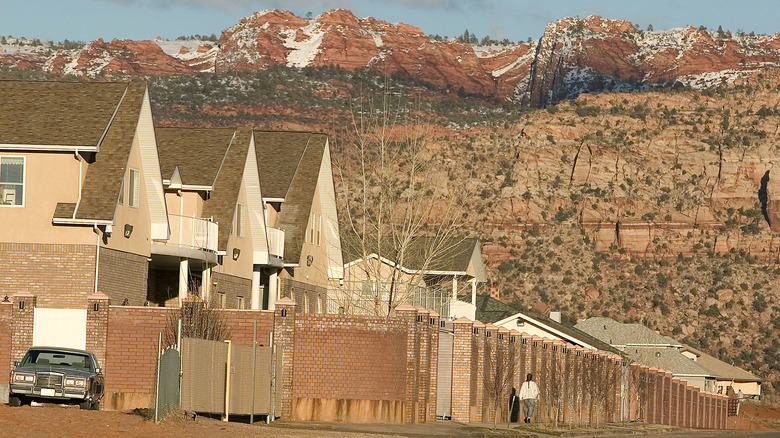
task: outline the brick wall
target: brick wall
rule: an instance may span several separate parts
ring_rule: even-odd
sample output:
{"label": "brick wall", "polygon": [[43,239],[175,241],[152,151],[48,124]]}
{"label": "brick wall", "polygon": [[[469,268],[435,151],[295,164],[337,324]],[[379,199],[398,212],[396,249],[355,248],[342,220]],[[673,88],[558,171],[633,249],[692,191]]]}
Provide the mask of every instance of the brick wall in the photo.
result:
{"label": "brick wall", "polygon": [[87,305],[87,295],[94,291],[94,279],[96,246],[92,245],[46,244],[0,243],[0,263],[4,268],[0,273],[0,298],[12,295],[20,291],[30,292],[37,297],[37,307],[82,308]]}
{"label": "brick wall", "polygon": [[104,405],[108,408],[122,410],[149,407],[154,383],[158,346],[158,334],[165,330],[170,313],[178,309],[154,307],[138,307],[110,306],[108,321],[105,370],[107,392]]}
{"label": "brick wall", "polygon": [[227,274],[216,272],[212,272],[212,282],[217,284],[211,290],[212,297],[216,297],[218,293],[225,293],[225,309],[234,309],[238,308],[238,296],[244,297],[245,304],[248,308],[251,296],[251,279],[233,276]]}
{"label": "brick wall", "polygon": [[406,325],[401,321],[388,318],[374,318],[343,315],[298,314],[295,323],[295,359],[293,367],[294,398],[353,399],[376,400],[402,400],[405,394],[404,380],[406,340]]}
{"label": "brick wall", "polygon": [[[12,303],[9,301],[0,303],[0,376],[8,376],[10,372],[10,366],[12,362],[11,357],[12,335],[13,321],[12,317],[13,313]],[[7,386],[8,382],[0,380],[0,384]]]}
{"label": "brick wall", "polygon": [[280,278],[280,297],[284,297],[291,298],[296,304],[296,312],[301,313],[305,312],[312,313],[324,313],[327,309],[327,288],[288,278]]}
{"label": "brick wall", "polygon": [[134,306],[142,306],[147,298],[148,261],[146,256],[101,247],[98,266],[98,291],[110,297],[113,303]]}
{"label": "brick wall", "polygon": [[[452,419],[456,421],[489,422],[493,420],[491,397],[484,392],[479,368],[502,359],[515,362],[513,382],[518,387],[528,373],[533,373],[541,392],[533,422],[580,424],[594,424],[619,421],[644,421],[650,423],[698,428],[724,429],[727,410],[727,397],[704,392],[666,371],[628,363],[615,354],[574,347],[512,331],[510,342],[498,342],[485,334],[494,332],[489,326],[462,318],[453,322],[454,340],[453,348]],[[498,422],[507,422],[508,410],[502,408],[498,414]],[[624,383],[628,385],[626,393],[628,401],[622,399],[621,387]],[[547,385],[564,389],[559,392]]]}

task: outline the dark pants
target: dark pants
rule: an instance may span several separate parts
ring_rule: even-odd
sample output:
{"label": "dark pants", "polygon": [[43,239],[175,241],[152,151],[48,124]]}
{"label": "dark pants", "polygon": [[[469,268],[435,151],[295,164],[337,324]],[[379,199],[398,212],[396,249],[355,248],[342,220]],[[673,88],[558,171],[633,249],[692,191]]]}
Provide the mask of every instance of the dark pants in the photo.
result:
{"label": "dark pants", "polygon": [[535,399],[523,399],[523,410],[525,418],[529,419],[533,417],[535,405]]}
{"label": "dark pants", "polygon": [[514,423],[518,422],[519,417],[520,405],[520,401],[519,397],[515,396],[511,399],[510,405],[511,411],[510,418],[510,422]]}

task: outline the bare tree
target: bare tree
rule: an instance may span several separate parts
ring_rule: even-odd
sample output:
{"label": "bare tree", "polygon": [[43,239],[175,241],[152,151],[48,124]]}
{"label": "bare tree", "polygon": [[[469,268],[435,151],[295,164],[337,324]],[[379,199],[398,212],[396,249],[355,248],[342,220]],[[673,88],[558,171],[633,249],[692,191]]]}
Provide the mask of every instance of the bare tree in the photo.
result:
{"label": "bare tree", "polygon": [[565,379],[563,367],[562,346],[553,344],[551,347],[552,349],[550,359],[546,365],[547,371],[547,378],[544,386],[546,395],[550,409],[549,413],[553,422],[554,427],[557,429],[564,400],[564,391]]}
{"label": "bare tree", "polygon": [[648,398],[648,385],[646,371],[637,365],[636,367],[632,367],[630,376],[631,376],[632,397],[635,404],[635,410],[636,420],[647,421],[646,411]]}
{"label": "bare tree", "polygon": [[431,273],[456,251],[463,240],[459,231],[458,203],[465,198],[462,187],[457,191],[449,177],[442,152],[431,147],[429,129],[420,119],[415,110],[394,100],[391,90],[386,90],[379,103],[372,99],[363,99],[353,108],[349,140],[344,143],[338,156],[338,191],[343,212],[340,216],[343,249],[348,261],[360,260],[351,277],[345,272],[345,284],[341,293],[332,296],[348,313],[391,314],[396,306],[422,294],[441,294]]}
{"label": "bare tree", "polygon": [[509,357],[509,353],[503,348],[497,347],[493,352],[493,346],[490,342],[486,342],[484,349],[485,364],[480,377],[483,383],[484,389],[489,398],[489,402],[494,414],[493,429],[496,429],[501,406],[504,400],[504,394],[507,393],[512,383],[513,376],[515,372],[515,362]]}
{"label": "bare tree", "polygon": [[181,337],[189,337],[220,341],[230,338],[230,329],[224,314],[218,309],[196,296],[186,299],[178,309],[173,310],[169,313],[163,340],[166,346],[176,345],[178,339],[179,321],[181,321]]}

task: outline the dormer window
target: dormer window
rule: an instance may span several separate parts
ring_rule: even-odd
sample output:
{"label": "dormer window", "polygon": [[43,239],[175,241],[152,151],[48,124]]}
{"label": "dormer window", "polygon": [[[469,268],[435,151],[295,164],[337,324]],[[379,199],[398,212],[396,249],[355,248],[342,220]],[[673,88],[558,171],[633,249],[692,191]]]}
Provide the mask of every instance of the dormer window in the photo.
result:
{"label": "dormer window", "polygon": [[4,156],[0,158],[0,205],[17,206],[24,206],[24,201],[25,160],[24,156]]}

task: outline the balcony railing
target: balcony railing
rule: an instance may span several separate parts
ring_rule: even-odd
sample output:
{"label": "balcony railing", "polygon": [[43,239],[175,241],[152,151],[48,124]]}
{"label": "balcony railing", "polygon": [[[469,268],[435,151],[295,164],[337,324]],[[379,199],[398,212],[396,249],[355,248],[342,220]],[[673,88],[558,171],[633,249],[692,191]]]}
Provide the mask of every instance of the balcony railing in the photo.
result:
{"label": "balcony railing", "polygon": [[282,230],[270,227],[267,228],[268,234],[269,252],[269,256],[278,258],[283,259],[284,253],[284,248],[285,232]]}
{"label": "balcony railing", "polygon": [[218,224],[208,219],[169,214],[169,221],[171,232],[170,239],[165,243],[168,245],[184,247],[202,250],[217,251],[218,229]]}
{"label": "balcony railing", "polygon": [[[343,313],[361,315],[383,315],[387,308],[390,300],[390,289],[387,281],[377,280],[355,281],[333,282],[328,291],[328,313]],[[414,306],[420,306],[436,311],[444,319],[448,318],[451,296],[451,292],[407,283],[399,283],[394,287],[393,307],[405,302]]]}

